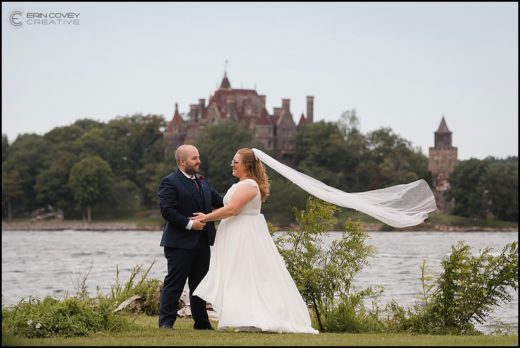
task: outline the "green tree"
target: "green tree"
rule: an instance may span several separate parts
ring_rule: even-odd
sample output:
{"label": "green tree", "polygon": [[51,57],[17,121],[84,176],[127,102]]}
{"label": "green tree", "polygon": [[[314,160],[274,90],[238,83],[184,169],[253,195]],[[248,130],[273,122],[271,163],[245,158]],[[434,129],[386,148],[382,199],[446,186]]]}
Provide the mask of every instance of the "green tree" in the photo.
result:
{"label": "green tree", "polygon": [[157,190],[161,179],[170,173],[176,168],[176,163],[172,152],[170,155],[165,156],[165,161],[158,163],[147,163],[137,174],[137,179],[144,184],[143,197],[144,205],[151,209],[157,209]]}
{"label": "green tree", "polygon": [[486,196],[489,203],[488,208],[495,219],[510,221],[518,221],[518,158],[510,158],[512,159],[500,160],[489,159],[489,168],[484,179],[484,184],[486,188]]}
{"label": "green tree", "polygon": [[114,183],[113,174],[109,164],[98,156],[91,156],[83,159],[75,164],[70,171],[69,184],[73,192],[76,199],[81,205],[87,209],[87,221],[91,222],[91,206],[109,199],[112,193],[111,191]]}
{"label": "green tree", "polygon": [[23,193],[20,183],[18,179],[18,172],[15,170],[8,170],[6,166],[2,165],[2,210],[7,216],[8,220],[12,220],[12,202],[17,198]]}
{"label": "green tree", "polygon": [[358,117],[355,109],[351,109],[353,110],[348,110],[342,113],[339,120],[336,123],[338,128],[345,138],[346,139],[354,132],[358,133],[360,129],[360,121]]}
{"label": "green tree", "polygon": [[78,160],[77,156],[65,151],[59,150],[55,155],[53,160],[47,168],[43,168],[36,178],[35,190],[37,199],[45,205],[50,205],[60,209],[64,212],[64,216],[74,211],[74,196],[70,188],[67,184],[71,168]]}
{"label": "green tree", "polygon": [[453,201],[453,207],[451,210],[451,214],[473,218],[486,218],[491,202],[490,202],[484,179],[488,175],[489,167],[488,162],[472,158],[468,160],[462,161],[458,164],[450,175],[450,187],[446,193],[447,198]]}
{"label": "green tree", "polygon": [[257,147],[261,149],[262,147],[254,141],[251,133],[244,129],[234,122],[225,122],[215,125],[206,126],[204,130],[195,144],[199,151],[202,163],[200,169],[202,173],[208,177],[211,183],[218,192],[226,192],[232,184],[236,182],[236,178],[231,175],[231,169],[230,164],[231,160],[238,149],[246,147]]}
{"label": "green tree", "polygon": [[348,162],[350,155],[343,136],[335,123],[321,121],[306,126],[296,133],[295,140],[296,151],[295,156],[296,165],[298,170],[319,180],[331,186],[342,189],[348,190],[349,179],[345,176],[353,171]]}
{"label": "green tree", "polygon": [[86,131],[75,141],[75,145],[79,151],[78,152],[78,156],[98,156],[105,159],[107,158],[107,153],[108,147],[105,142],[106,140],[104,130],[105,125],[100,125],[89,129],[90,130]]}
{"label": "green tree", "polygon": [[6,134],[2,134],[2,163],[6,160],[7,160],[9,148],[9,144],[8,139]]}
{"label": "green tree", "polygon": [[299,187],[283,177],[275,171],[271,170],[267,166],[267,172],[270,182],[270,194],[267,200],[262,205],[262,212],[265,216],[267,220],[279,226],[288,226],[295,222],[294,216],[287,207],[291,206],[297,209],[304,209],[308,197],[308,193]]}
{"label": "green tree", "polygon": [[375,171],[364,168],[356,174],[360,176],[364,175],[370,179],[369,186],[365,189],[376,189],[409,182],[421,179],[429,179],[427,168],[427,159],[421,152],[419,148],[414,148],[411,143],[393,132],[390,128],[383,128],[370,132],[367,136],[370,154],[366,160]]}
{"label": "green tree", "polygon": [[165,150],[162,129],[166,123],[162,116],[136,114],[131,116],[120,117],[110,122],[105,129],[105,136],[107,143],[107,155],[105,159],[110,163],[116,177],[132,181],[139,188],[142,204],[149,208],[156,205],[156,192],[150,192],[149,187],[151,179],[149,175],[164,159]]}
{"label": "green tree", "polygon": [[298,131],[295,138],[296,150],[295,158],[297,169],[331,186],[350,192],[356,192],[382,188],[398,184],[407,183],[422,178],[431,182],[431,176],[427,169],[427,159],[421,152],[419,148],[414,148],[410,142],[400,137],[389,128],[382,128],[372,132],[365,136],[359,130],[359,121],[354,110],[344,112],[338,122],[334,123],[321,121],[305,127]]}
{"label": "green tree", "polygon": [[330,186],[349,192],[353,192],[358,190],[358,181],[354,175],[357,167],[363,156],[363,137],[356,131],[351,131],[346,136],[336,123],[320,121],[306,126],[298,131],[295,138],[296,150],[295,158],[296,164],[296,169],[321,181]]}
{"label": "green tree", "polygon": [[360,128],[360,122],[355,109],[344,112],[338,122],[338,127],[343,135],[346,143],[346,152],[343,158],[344,164],[343,169],[348,187],[344,187],[347,192],[356,192],[365,190],[369,185],[363,180],[366,176],[360,169],[369,157],[370,153],[368,147],[368,141],[365,135],[362,134]]}
{"label": "green tree", "polygon": [[79,155],[82,150],[78,145],[78,140],[87,132],[94,128],[98,128],[103,127],[103,123],[89,119],[80,119],[71,125],[62,127],[57,127],[48,132],[44,136],[45,140],[51,145],[55,151],[64,150]]}
{"label": "green tree", "polygon": [[52,157],[52,150],[48,143],[42,136],[35,134],[23,134],[18,136],[14,142],[9,147],[8,159],[1,165],[6,167],[6,173],[13,172],[17,172],[16,179],[17,184],[16,192],[20,189],[22,193],[13,197],[11,202],[13,211],[25,212],[27,213],[41,207],[42,202],[37,199],[35,189],[36,180],[38,175],[42,169],[47,167]]}

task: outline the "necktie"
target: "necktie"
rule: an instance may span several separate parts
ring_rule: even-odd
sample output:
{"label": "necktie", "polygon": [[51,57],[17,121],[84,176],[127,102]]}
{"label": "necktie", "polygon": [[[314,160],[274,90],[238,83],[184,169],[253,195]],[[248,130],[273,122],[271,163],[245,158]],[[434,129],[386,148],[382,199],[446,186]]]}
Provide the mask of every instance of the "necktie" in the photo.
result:
{"label": "necktie", "polygon": [[200,188],[196,180],[197,179],[190,179],[193,183],[195,187],[197,190],[198,191],[200,191]]}

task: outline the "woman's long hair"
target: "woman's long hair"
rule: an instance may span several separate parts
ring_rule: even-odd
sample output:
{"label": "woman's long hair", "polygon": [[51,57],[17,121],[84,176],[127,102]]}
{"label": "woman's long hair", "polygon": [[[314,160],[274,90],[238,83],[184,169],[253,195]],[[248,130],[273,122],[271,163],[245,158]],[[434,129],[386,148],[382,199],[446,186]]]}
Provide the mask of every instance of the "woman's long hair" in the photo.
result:
{"label": "woman's long hair", "polygon": [[259,187],[262,201],[265,201],[269,195],[270,186],[267,174],[264,166],[262,162],[255,157],[254,153],[251,148],[241,148],[236,152],[242,156],[242,161],[250,177],[256,181]]}

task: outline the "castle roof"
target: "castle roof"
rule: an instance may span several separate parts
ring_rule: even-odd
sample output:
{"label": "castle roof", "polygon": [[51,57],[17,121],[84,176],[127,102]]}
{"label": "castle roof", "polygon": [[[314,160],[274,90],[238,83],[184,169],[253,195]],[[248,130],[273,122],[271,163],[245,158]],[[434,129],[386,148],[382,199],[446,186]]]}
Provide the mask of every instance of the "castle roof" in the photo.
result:
{"label": "castle roof", "polygon": [[295,125],[292,115],[289,110],[283,109],[282,109],[278,117],[276,119],[275,117],[276,125],[280,126],[282,124],[291,124]]}
{"label": "castle roof", "polygon": [[231,85],[229,79],[227,77],[227,73],[224,73],[224,76],[221,82],[220,89],[231,89]]}
{"label": "castle roof", "polygon": [[[235,106],[236,118],[239,120],[245,118],[243,104],[243,100],[255,98],[261,99],[256,91],[251,89],[229,89],[220,89],[216,90],[214,94],[210,98],[208,102],[208,106],[215,105],[220,114],[225,118],[228,111],[227,104],[228,106],[228,100],[232,100],[232,101]],[[201,117],[205,119],[208,117],[208,108],[206,108]],[[267,111],[263,108],[267,112]]]}
{"label": "castle roof", "polygon": [[300,127],[306,124],[306,119],[303,113],[302,113],[299,121],[297,127]]}
{"label": "castle roof", "polygon": [[437,131],[435,132],[438,133],[451,133],[448,128],[445,120],[443,115],[441,122]]}
{"label": "castle roof", "polygon": [[175,103],[175,111],[172,119],[168,124],[168,128],[167,126],[168,132],[172,132],[174,124],[175,125],[179,125],[183,123],[184,122],[178,111],[178,103]]}
{"label": "castle roof", "polygon": [[[292,128],[296,128],[296,124],[293,119],[293,116],[289,109],[289,99],[282,99],[283,107],[275,107],[272,115],[270,115],[265,106],[265,96],[259,95],[255,89],[233,89],[225,72],[219,88],[211,95],[206,105],[199,98],[199,104],[194,104],[190,105],[190,120],[187,121],[183,119],[178,111],[178,106],[176,102],[173,118],[168,124],[168,132],[186,131],[194,127],[199,127],[199,122],[193,122],[193,118],[198,118],[204,122],[212,118],[212,122],[216,120],[231,120],[236,121],[246,128],[251,129],[256,125],[278,127],[282,126]],[[305,124],[309,122],[302,112],[302,116],[298,125]]]}
{"label": "castle roof", "polygon": [[272,120],[269,116],[267,111],[264,107],[261,112],[261,117],[256,121],[256,125],[271,125],[273,124]]}

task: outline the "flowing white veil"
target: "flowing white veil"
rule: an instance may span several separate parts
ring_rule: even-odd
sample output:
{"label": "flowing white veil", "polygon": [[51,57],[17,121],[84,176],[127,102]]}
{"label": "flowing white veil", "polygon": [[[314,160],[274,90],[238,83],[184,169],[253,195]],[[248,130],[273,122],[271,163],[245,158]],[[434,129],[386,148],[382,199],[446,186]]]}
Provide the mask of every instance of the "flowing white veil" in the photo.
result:
{"label": "flowing white veil", "polygon": [[310,194],[323,200],[340,206],[357,210],[367,214],[393,227],[400,228],[412,226],[420,224],[428,217],[428,213],[437,209],[433,193],[425,180],[421,179],[413,182],[365,192],[349,193],[333,188],[307,175],[297,171],[281,163],[260,150],[253,148],[255,157],[274,170],[279,173]]}

